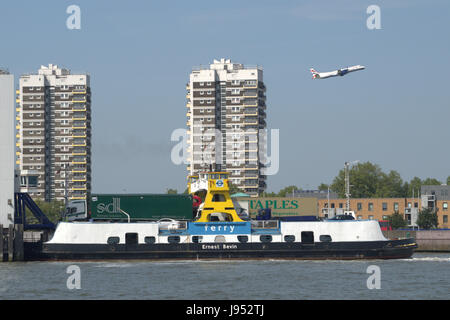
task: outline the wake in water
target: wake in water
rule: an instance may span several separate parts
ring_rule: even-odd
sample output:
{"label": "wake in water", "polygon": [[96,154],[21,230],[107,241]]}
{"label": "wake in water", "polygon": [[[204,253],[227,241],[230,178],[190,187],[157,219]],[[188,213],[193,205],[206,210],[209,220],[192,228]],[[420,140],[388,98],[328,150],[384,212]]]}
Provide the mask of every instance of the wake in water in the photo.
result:
{"label": "wake in water", "polygon": [[415,262],[420,261],[440,262],[450,262],[450,257],[412,257],[414,258],[406,259],[401,259],[401,261]]}

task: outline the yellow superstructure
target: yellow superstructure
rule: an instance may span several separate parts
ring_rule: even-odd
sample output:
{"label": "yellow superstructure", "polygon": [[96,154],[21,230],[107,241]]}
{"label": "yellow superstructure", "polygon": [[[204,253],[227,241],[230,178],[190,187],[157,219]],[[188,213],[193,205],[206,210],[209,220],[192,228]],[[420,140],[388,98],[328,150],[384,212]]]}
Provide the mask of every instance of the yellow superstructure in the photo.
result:
{"label": "yellow superstructure", "polygon": [[[196,222],[224,221],[231,222],[244,222],[237,214],[230,196],[229,183],[228,176],[230,175],[226,172],[209,172],[205,174],[207,181],[207,191],[200,216]],[[191,194],[190,180],[188,187]]]}

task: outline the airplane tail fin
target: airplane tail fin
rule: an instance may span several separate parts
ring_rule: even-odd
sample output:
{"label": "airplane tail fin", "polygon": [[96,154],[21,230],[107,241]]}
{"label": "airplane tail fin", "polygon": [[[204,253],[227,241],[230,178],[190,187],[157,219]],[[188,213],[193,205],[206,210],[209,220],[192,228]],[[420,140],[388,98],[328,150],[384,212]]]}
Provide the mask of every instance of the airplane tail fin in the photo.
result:
{"label": "airplane tail fin", "polygon": [[313,75],[313,77],[311,78],[315,79],[320,77],[319,74],[315,69],[311,68],[310,71]]}

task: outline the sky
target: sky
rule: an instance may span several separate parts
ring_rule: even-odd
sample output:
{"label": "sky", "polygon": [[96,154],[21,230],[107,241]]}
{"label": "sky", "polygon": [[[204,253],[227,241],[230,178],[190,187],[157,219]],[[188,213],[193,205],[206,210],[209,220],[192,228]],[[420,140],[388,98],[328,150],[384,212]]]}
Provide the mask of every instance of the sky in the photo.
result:
{"label": "sky", "polygon": [[[448,76],[450,72],[450,19],[450,2],[443,0],[421,1],[411,0],[273,1],[80,1],[16,1],[0,2],[0,29],[1,34],[0,67],[7,68],[18,79],[21,74],[37,72],[41,65],[56,64],[76,72],[87,72],[91,75],[92,109],[92,192],[97,193],[131,192],[150,193],[164,192],[170,187],[182,192],[186,189],[186,166],[173,164],[170,154],[176,143],[171,140],[172,131],[186,127],[186,87],[192,67],[211,64],[214,59],[226,58],[238,63],[263,66],[266,88],[268,129],[279,129],[279,171],[267,178],[268,191],[277,191],[288,185],[295,185],[303,189],[315,189],[320,183],[330,183],[347,161],[369,161],[379,165],[384,171],[397,170],[404,180],[432,177],[444,182],[450,174],[450,95]],[[339,77],[313,81],[309,69],[327,71],[358,64],[366,66],[365,70]],[[368,5],[377,5],[380,9],[381,29],[368,29]],[[81,12],[80,29],[68,29],[66,23],[71,14],[65,11],[71,5],[77,5]]]}

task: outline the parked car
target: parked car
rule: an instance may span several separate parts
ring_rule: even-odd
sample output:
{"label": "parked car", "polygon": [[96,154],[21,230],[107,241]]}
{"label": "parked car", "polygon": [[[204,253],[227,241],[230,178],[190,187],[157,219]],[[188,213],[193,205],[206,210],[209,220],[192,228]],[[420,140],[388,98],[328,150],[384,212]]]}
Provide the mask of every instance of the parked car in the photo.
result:
{"label": "parked car", "polygon": [[337,215],[332,218],[328,219],[329,220],[355,220],[355,218],[351,215]]}

